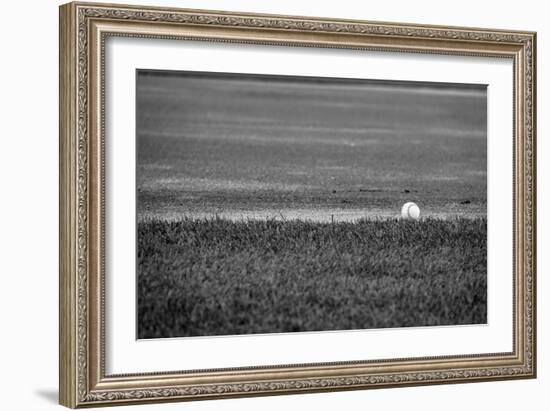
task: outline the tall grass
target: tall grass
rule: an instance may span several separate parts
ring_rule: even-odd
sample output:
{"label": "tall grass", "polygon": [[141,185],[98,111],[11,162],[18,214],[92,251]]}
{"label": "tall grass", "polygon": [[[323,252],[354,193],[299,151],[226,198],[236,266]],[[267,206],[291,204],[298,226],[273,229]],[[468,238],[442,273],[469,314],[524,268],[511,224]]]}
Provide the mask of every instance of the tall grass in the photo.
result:
{"label": "tall grass", "polygon": [[331,330],[486,323],[487,280],[486,271],[487,219],[422,220],[418,221],[390,220],[326,223],[299,221],[233,221],[215,218],[201,220],[185,219],[174,222],[156,220],[142,221],[138,225],[138,338]]}

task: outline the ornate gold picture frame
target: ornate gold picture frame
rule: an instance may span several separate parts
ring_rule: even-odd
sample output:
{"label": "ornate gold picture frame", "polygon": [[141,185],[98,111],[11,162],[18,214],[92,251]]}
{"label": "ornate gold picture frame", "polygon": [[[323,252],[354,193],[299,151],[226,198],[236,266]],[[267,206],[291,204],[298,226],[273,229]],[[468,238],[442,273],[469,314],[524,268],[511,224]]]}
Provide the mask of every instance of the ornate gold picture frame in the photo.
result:
{"label": "ornate gold picture frame", "polygon": [[[76,2],[60,6],[60,403],[70,408],[153,402],[299,393],[527,378],[536,377],[536,125],[535,121],[536,81],[536,34],[531,32],[323,19],[299,17],[85,3]],[[105,208],[110,206],[105,200],[105,76],[105,41],[115,37],[250,44],[262,47],[287,46],[409,53],[431,55],[471,56],[507,59],[513,63],[513,113],[513,141],[502,142],[513,146],[513,250],[501,250],[513,254],[512,351],[481,354],[360,360],[355,358],[340,362],[270,365],[270,358],[265,358],[264,366],[182,370],[111,375],[106,373],[105,258]]]}

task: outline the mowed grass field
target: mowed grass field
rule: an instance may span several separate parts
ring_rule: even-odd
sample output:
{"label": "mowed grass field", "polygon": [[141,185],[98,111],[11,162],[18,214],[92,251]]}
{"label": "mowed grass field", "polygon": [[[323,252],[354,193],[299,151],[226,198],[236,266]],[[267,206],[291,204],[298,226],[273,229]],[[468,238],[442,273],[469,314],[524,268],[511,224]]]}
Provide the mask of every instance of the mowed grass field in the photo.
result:
{"label": "mowed grass field", "polygon": [[157,219],[141,220],[138,224],[138,338],[147,338],[362,329],[396,327],[450,325],[487,323],[487,218],[424,219],[415,221],[394,219],[328,223],[294,220],[285,221],[267,220],[232,221],[219,218],[187,219],[176,221]]}

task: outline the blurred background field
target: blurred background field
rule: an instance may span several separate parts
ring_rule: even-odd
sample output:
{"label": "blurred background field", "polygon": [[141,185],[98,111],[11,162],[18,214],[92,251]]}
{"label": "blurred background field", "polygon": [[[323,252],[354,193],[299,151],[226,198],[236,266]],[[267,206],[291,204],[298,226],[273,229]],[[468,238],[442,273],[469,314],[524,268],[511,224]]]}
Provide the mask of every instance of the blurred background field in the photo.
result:
{"label": "blurred background field", "polygon": [[424,216],[443,218],[451,216],[486,217],[487,187],[486,86],[445,84],[239,75],[140,71],[138,75],[137,100],[137,218],[178,219],[185,216],[202,218],[217,214],[228,219],[257,218],[296,218],[329,221],[331,217],[346,221],[364,217],[395,217],[405,201],[417,201]]}

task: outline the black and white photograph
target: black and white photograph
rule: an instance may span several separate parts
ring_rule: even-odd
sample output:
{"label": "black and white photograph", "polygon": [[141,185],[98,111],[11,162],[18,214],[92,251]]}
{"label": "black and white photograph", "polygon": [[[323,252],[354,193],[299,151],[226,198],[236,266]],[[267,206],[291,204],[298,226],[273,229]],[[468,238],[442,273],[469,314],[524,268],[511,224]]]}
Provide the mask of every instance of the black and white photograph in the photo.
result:
{"label": "black and white photograph", "polygon": [[137,69],[136,76],[136,213],[137,338],[141,339],[462,325],[487,324],[487,85],[472,84]]}

